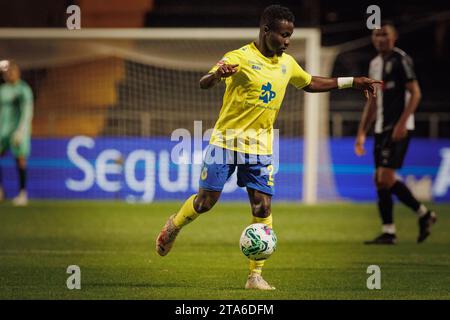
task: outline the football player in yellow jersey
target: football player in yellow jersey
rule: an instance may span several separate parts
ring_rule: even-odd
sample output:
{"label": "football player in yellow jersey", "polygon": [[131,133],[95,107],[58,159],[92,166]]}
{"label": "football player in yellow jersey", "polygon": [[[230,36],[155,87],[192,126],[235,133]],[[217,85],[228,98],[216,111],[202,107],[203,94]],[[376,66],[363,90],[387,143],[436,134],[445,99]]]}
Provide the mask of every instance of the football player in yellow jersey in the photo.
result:
{"label": "football player in yellow jersey", "polygon": [[[181,228],[212,208],[218,200],[225,183],[237,168],[238,185],[247,189],[253,218],[252,223],[263,223],[272,228],[271,201],[274,190],[274,168],[272,164],[272,137],[273,125],[280,109],[287,85],[291,84],[308,92],[323,92],[338,88],[342,89],[351,87],[363,90],[368,94],[376,95],[376,87],[381,81],[360,77],[331,78],[312,76],[303,70],[291,56],[285,53],[294,29],[294,16],[289,9],[278,5],[273,5],[266,8],[261,16],[259,37],[256,41],[228,53],[204,76],[200,80],[200,88],[208,89],[225,79],[226,87],[222,107],[217,121],[203,162],[198,193],[193,195],[186,201],[178,212],[170,217],[156,239],[156,251],[164,257],[170,250]],[[249,260],[249,274],[244,288],[249,289],[271,290],[275,289],[262,278],[261,274],[264,261]]]}

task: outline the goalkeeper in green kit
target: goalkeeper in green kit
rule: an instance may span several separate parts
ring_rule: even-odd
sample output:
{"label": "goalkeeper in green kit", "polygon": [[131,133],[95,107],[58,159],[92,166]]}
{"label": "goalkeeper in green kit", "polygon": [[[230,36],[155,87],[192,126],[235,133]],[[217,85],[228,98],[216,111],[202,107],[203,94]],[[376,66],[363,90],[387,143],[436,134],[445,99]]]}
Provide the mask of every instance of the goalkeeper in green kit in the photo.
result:
{"label": "goalkeeper in green kit", "polygon": [[[18,65],[13,61],[4,60],[0,62],[0,72],[2,72],[4,83],[0,85],[0,157],[4,156],[6,151],[10,150],[15,159],[19,180],[19,193],[13,200],[13,204],[19,206],[26,206],[28,203],[28,197],[26,189],[26,175],[27,159],[30,153],[31,126],[33,114],[33,94],[29,85],[20,78],[20,70]],[[0,164],[0,201],[5,199],[3,184],[2,169]]]}

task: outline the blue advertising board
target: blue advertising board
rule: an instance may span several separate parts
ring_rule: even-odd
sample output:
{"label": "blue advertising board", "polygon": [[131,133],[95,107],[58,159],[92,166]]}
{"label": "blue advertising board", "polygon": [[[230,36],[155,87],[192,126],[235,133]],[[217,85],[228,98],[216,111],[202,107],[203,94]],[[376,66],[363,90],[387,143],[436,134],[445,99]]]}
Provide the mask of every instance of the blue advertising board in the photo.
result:
{"label": "blue advertising board", "polygon": [[[450,201],[450,140],[441,139],[437,140],[412,138],[402,169],[398,170],[398,177],[403,180],[417,196],[423,200],[436,201]],[[343,139],[332,139],[329,146],[331,151],[335,184],[341,198],[356,201],[361,201],[374,200],[376,196],[374,181],[373,139],[368,139],[366,147],[367,154],[362,157],[357,157],[353,151],[354,139],[348,138]]]}
{"label": "blue advertising board", "polygon": [[[202,149],[206,148],[206,142],[194,153],[185,155],[192,162],[174,163],[171,159],[178,142],[163,138],[94,138],[81,136],[64,139],[32,139],[32,154],[29,160],[28,187],[30,198],[39,199],[122,199],[132,202],[149,202],[161,200],[184,199],[198,190],[198,181],[201,169]],[[329,139],[329,155],[332,165],[324,170],[330,173],[325,182],[320,180],[319,197],[324,191],[331,188],[336,199],[355,201],[369,201],[375,199],[376,194],[373,184],[373,165],[372,150],[373,142],[370,138],[367,143],[367,155],[363,157],[356,157],[353,152],[353,138]],[[404,166],[398,173],[421,198],[436,201],[450,201],[450,140],[413,139]],[[301,201],[302,197],[303,162],[303,140],[281,138],[275,186],[277,200]],[[9,198],[17,193],[17,175],[13,159],[9,156],[0,160],[2,169],[4,187]],[[226,185],[222,196],[222,200],[247,200],[245,189],[236,186],[236,174]]]}

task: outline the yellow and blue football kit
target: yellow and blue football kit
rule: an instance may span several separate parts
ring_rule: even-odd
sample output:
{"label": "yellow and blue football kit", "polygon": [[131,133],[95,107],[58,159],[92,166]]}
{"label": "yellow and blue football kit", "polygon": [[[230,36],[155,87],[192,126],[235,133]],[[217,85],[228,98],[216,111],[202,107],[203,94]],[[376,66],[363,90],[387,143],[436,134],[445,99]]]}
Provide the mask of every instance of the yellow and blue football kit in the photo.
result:
{"label": "yellow and blue football kit", "polygon": [[[238,186],[243,187],[249,187],[270,195],[274,195],[274,186],[272,157],[273,149],[273,126],[281,107],[287,85],[291,84],[300,89],[310,84],[312,76],[301,68],[292,56],[284,53],[280,56],[268,57],[264,56],[253,42],[236,50],[228,52],[209,72],[214,73],[221,64],[238,64],[237,71],[233,76],[225,78],[226,89],[224,94],[222,107],[211,137],[210,142],[203,164],[200,180],[200,187],[207,190],[221,191],[225,183],[233,173],[237,166],[238,172]],[[215,156],[218,152],[222,156]]]}
{"label": "yellow and blue football kit", "polygon": [[[291,84],[299,89],[303,88],[311,83],[311,76],[303,70],[291,56],[284,53],[280,56],[266,57],[258,50],[255,44],[251,43],[239,49],[227,53],[208,73],[215,73],[221,64],[238,64],[237,72],[225,79],[226,87],[223,99],[223,104],[212,134],[209,145],[204,158],[200,176],[200,188],[212,191],[222,191],[225,183],[237,169],[238,185],[259,191],[269,195],[274,195],[273,136],[273,126],[281,106],[287,85]],[[157,250],[161,255],[165,255],[171,247],[178,231],[186,225],[196,219],[199,215],[194,206],[196,195],[192,195],[184,204],[178,213],[169,219],[166,225],[157,238]],[[261,274],[264,260],[256,261],[249,259],[249,266],[250,276]],[[253,216],[252,223],[263,223],[272,228],[272,214],[263,218]],[[172,239],[164,240],[168,233],[172,235]]]}

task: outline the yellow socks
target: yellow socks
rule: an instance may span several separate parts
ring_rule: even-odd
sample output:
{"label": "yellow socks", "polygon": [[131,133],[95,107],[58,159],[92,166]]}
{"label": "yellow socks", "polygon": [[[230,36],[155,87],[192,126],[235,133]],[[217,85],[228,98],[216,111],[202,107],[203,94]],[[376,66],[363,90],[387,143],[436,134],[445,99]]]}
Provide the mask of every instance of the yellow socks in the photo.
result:
{"label": "yellow socks", "polygon": [[261,223],[265,224],[271,228],[272,228],[273,219],[271,213],[268,217],[264,218],[257,217],[253,216],[252,223]]}
{"label": "yellow socks", "polygon": [[181,228],[197,218],[200,215],[195,211],[194,206],[194,200],[196,196],[196,194],[193,195],[187,199],[179,211],[176,215],[173,220],[174,225],[178,228]]}
{"label": "yellow socks", "polygon": [[[250,274],[252,273],[256,273],[261,274],[262,272],[262,268],[264,265],[265,260],[256,261],[252,260],[249,260],[249,266]],[[265,224],[271,228],[272,228],[272,215],[270,214],[269,216],[265,218],[253,217],[252,223],[261,223]]]}
{"label": "yellow socks", "polygon": [[[200,215],[195,211],[193,203],[196,196],[196,193],[186,200],[182,206],[179,211],[175,216],[173,220],[174,225],[178,228],[181,228],[188,224]],[[250,273],[257,273],[261,274],[264,264],[264,260],[259,261],[249,260],[249,265]],[[265,224],[271,228],[272,228],[272,215],[265,218],[253,217],[252,223],[261,223]]]}

